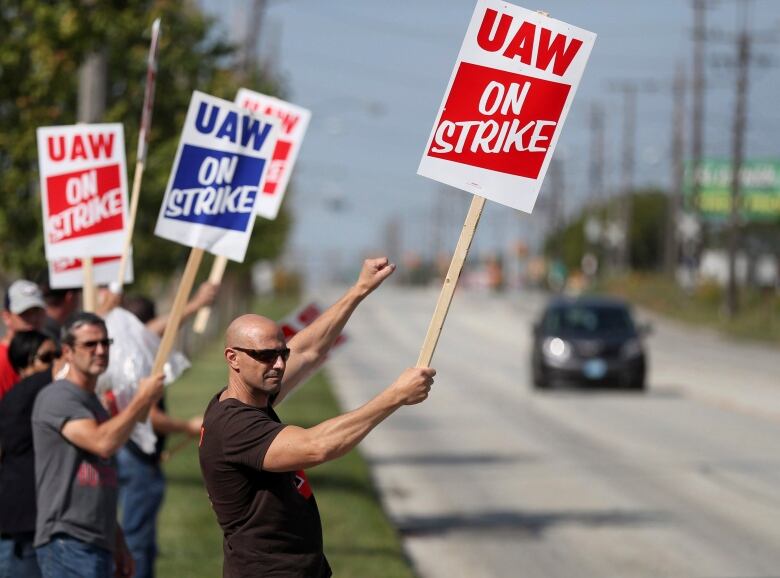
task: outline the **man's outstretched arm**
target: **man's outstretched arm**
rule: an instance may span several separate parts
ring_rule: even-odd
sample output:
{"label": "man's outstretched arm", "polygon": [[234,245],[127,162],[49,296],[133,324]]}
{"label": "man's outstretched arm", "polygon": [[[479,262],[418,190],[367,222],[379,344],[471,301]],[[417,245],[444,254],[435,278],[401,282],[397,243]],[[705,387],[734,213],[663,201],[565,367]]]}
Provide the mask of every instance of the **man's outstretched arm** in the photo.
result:
{"label": "man's outstretched arm", "polygon": [[333,305],[308,326],[292,337],[288,345],[292,352],[286,368],[280,392],[274,401],[274,405],[278,404],[287,394],[317,369],[342,331],[346,323],[360,302],[380,285],[395,269],[395,265],[389,262],[386,257],[365,260],[357,282]]}
{"label": "man's outstretched arm", "polygon": [[310,428],[303,428],[291,425],[285,426],[271,443],[260,466],[263,470],[275,472],[285,472],[309,468],[340,457],[355,447],[375,427],[400,407],[420,403],[428,397],[436,371],[431,368],[409,368],[400,375],[394,383],[360,408],[328,420]]}

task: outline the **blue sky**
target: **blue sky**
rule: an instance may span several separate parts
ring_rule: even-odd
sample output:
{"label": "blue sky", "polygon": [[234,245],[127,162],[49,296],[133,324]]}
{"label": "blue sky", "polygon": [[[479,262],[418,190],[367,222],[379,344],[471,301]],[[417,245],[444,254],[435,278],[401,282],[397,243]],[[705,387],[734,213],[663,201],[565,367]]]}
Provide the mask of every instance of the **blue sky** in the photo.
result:
{"label": "blue sky", "polygon": [[[415,174],[475,4],[470,0],[430,0],[385,2],[349,0],[269,0],[258,44],[261,58],[270,58],[285,81],[289,100],[312,110],[313,118],[293,176],[295,193],[287,200],[294,212],[293,253],[311,267],[348,264],[364,254],[382,253],[388,249],[387,224],[394,221],[400,226],[401,252],[416,251],[426,255],[434,245],[452,253],[470,196]],[[599,34],[555,154],[564,164],[564,207],[570,214],[588,197],[589,121],[591,103],[600,102],[607,111],[607,186],[613,190],[618,186],[622,97],[609,87],[620,80],[653,80],[660,86],[656,92],[643,94],[639,98],[636,184],[668,186],[672,107],[671,82],[677,64],[691,65],[692,8],[690,0],[550,0],[524,8],[546,10],[553,17]],[[733,40],[722,40],[708,44],[707,155],[729,156],[735,70],[715,63],[736,53]],[[751,70],[750,111],[747,151],[748,157],[779,157],[777,99],[780,90],[780,59],[773,68],[754,66]],[[532,216],[489,202],[471,250],[476,254],[505,249],[519,239],[533,242],[543,234],[548,222],[544,209],[545,187]],[[209,10],[217,9],[230,36],[241,34],[249,0],[203,1]],[[716,0],[707,14],[711,28],[734,36],[740,0]],[[750,20],[755,30],[780,30],[780,0],[753,0]],[[759,54],[778,56],[780,43],[755,45]]]}

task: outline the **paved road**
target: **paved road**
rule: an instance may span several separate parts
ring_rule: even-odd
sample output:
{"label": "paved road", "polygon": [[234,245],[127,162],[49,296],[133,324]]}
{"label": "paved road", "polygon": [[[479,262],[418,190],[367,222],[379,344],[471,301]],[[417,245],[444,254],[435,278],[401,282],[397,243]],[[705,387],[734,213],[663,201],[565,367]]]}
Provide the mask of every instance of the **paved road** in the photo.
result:
{"label": "paved road", "polygon": [[[369,459],[388,512],[401,531],[407,549],[422,578],[537,577],[543,578],[667,577],[750,578],[780,576],[780,361],[777,350],[731,343],[705,332],[697,332],[657,320],[650,344],[652,366],[648,394],[561,392],[534,395],[529,388],[528,367],[529,327],[544,299],[537,295],[493,297],[457,293],[432,365],[439,371],[432,395],[424,404],[400,410],[366,439],[362,450]],[[351,340],[328,364],[346,409],[368,400],[407,366],[414,364],[437,297],[436,291],[411,292],[385,286],[361,306],[347,329]]]}

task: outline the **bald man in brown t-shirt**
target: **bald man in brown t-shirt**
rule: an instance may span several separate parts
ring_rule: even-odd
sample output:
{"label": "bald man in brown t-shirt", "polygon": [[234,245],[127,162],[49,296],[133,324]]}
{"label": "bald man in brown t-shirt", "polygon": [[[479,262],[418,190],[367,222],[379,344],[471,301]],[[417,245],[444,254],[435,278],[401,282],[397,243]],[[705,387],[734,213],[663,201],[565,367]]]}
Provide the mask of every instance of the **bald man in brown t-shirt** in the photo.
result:
{"label": "bald man in brown t-shirt", "polygon": [[331,576],[331,569],[323,553],[322,530],[318,509],[304,470],[339,457],[351,450],[376,426],[401,406],[419,403],[427,398],[436,371],[429,368],[408,368],[386,389],[362,407],[309,428],[282,424],[273,408],[320,364],[358,304],[393,272],[394,266],[383,258],[366,260],[357,283],[336,303],[305,329],[290,339],[289,347],[277,323],[258,315],[244,315],[233,321],[226,332],[225,356],[229,371],[228,386],[215,395],[206,410],[200,445],[200,462],[209,496],[224,534],[224,577],[325,578]]}

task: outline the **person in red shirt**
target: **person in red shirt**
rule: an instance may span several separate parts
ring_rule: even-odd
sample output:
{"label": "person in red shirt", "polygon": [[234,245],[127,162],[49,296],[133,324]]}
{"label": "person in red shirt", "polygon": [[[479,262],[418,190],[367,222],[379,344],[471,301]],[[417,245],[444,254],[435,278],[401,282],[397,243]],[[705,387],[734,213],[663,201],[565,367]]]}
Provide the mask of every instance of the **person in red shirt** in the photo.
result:
{"label": "person in red shirt", "polygon": [[8,347],[15,334],[20,331],[41,330],[46,320],[45,305],[41,291],[37,284],[23,279],[14,282],[9,288],[5,296],[4,307],[0,315],[6,328],[6,332],[0,342],[0,399],[19,381],[20,377],[12,366],[8,358]]}

